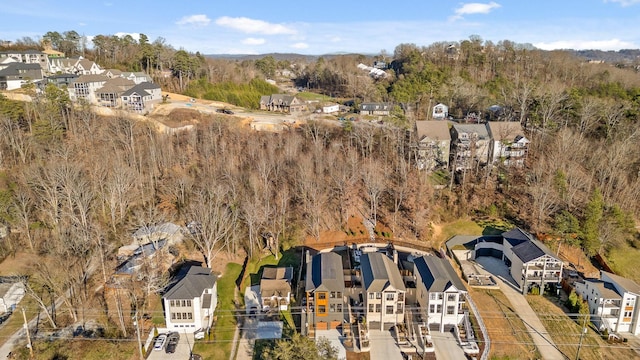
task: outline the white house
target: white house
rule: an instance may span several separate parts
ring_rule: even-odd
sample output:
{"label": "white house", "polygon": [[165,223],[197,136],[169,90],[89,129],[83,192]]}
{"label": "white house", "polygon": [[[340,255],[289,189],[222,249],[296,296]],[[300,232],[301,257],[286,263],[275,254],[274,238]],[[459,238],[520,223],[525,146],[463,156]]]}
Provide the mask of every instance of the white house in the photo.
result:
{"label": "white house", "polygon": [[96,91],[103,87],[103,85],[110,79],[105,76],[92,74],[90,75],[81,75],[69,84],[68,88],[69,96],[72,101],[83,99],[91,103],[97,103]]}
{"label": "white house", "polygon": [[8,60],[7,63],[0,64],[0,90],[11,90],[18,89],[29,82],[34,83],[43,79],[43,72],[39,64],[31,63],[25,63]]}
{"label": "white house", "polygon": [[516,228],[502,234],[503,240],[503,259],[509,268],[511,276],[520,287],[525,294],[534,287],[539,287],[541,295],[546,285],[555,286],[560,283],[562,271],[563,262],[543,244],[528,233],[518,228]]}
{"label": "white house", "polygon": [[166,326],[169,330],[180,331],[194,332],[199,329],[207,329],[212,325],[213,315],[217,305],[217,276],[211,273],[211,269],[199,266],[191,266],[186,274],[165,293],[163,297]]}
{"label": "white house", "polygon": [[327,105],[322,107],[322,112],[326,114],[328,114],[335,113],[339,111],[339,104],[333,104],[331,105]]}
{"label": "white house", "polygon": [[448,106],[441,103],[440,103],[436,105],[435,105],[432,110],[432,118],[435,119],[447,119],[448,117]]}
{"label": "white house", "polygon": [[445,259],[440,258],[436,256],[427,255],[414,259],[414,274],[416,278],[416,299],[422,314],[429,326],[437,326],[440,332],[445,331],[445,327],[456,326],[462,322],[464,318],[463,306],[466,290],[462,282],[455,272],[450,263]]}
{"label": "white house", "polygon": [[404,321],[405,298],[406,290],[402,277],[396,264],[387,256],[378,252],[366,253],[361,256],[361,265],[362,281],[364,293],[364,309],[367,322],[371,329],[378,327],[382,330],[387,329],[395,325]]}
{"label": "white house", "polygon": [[579,282],[575,282],[575,291],[588,303],[593,322],[599,326],[600,330],[615,333],[631,333],[635,335],[640,335],[640,285],[629,279],[604,271],[600,271],[600,279],[585,279],[583,283]]}
{"label": "white house", "polygon": [[501,163],[506,166],[512,166],[523,167],[525,161],[530,141],[524,135],[524,130],[519,122],[497,122],[493,121],[487,123],[491,140],[489,154],[489,161],[494,164]]}
{"label": "white house", "polygon": [[124,108],[135,111],[142,111],[153,106],[153,104],[160,102],[162,97],[160,85],[148,82],[142,82],[125,91],[121,95],[121,101]]}

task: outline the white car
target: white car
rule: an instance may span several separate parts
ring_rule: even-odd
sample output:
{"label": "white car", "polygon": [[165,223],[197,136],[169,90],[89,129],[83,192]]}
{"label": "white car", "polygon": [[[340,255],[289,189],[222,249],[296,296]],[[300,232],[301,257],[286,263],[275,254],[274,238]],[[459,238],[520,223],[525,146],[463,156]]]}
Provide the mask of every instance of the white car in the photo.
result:
{"label": "white car", "polygon": [[167,335],[165,334],[161,334],[156,338],[153,349],[156,351],[159,351],[163,349],[167,340]]}

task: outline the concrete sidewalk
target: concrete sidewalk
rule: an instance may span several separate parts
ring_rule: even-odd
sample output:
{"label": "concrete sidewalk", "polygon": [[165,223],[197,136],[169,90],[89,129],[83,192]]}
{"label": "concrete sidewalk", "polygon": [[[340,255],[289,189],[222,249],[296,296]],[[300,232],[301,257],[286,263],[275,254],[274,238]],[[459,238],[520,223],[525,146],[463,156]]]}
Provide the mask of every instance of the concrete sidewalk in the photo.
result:
{"label": "concrete sidewalk", "polygon": [[543,359],[550,360],[561,360],[568,359],[557,348],[541,321],[528,303],[525,296],[518,290],[514,286],[515,283],[509,274],[506,266],[500,259],[489,257],[480,257],[475,260],[480,266],[481,270],[493,274],[501,290],[509,300],[514,310],[524,323],[536,347],[539,351]]}

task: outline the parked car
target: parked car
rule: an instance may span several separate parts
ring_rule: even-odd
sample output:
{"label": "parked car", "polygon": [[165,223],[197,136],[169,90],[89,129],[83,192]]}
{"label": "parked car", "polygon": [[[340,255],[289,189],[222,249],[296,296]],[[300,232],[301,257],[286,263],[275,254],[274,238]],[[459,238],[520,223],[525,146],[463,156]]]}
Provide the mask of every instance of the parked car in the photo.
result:
{"label": "parked car", "polygon": [[161,334],[156,338],[153,349],[156,351],[158,351],[162,350],[165,346],[167,339],[167,335],[165,334]]}
{"label": "parked car", "polygon": [[221,113],[231,115],[235,114],[234,113],[232,110],[226,109],[217,109],[216,111],[217,113]]}
{"label": "parked car", "polygon": [[168,336],[167,344],[165,349],[166,353],[174,353],[176,350],[180,337],[179,333],[175,332],[171,332]]}

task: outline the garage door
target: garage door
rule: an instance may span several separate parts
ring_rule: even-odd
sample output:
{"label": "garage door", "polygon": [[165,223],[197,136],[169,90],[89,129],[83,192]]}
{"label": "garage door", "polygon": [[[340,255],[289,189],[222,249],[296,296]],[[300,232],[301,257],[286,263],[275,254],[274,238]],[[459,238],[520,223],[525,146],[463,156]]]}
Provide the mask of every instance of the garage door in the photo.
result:
{"label": "garage door", "polygon": [[328,323],[326,322],[321,321],[316,324],[316,330],[328,330]]}
{"label": "garage door", "polygon": [[476,252],[476,257],[487,256],[498,258],[502,258],[502,251],[494,249],[487,248],[483,248],[481,249],[477,249]]}

